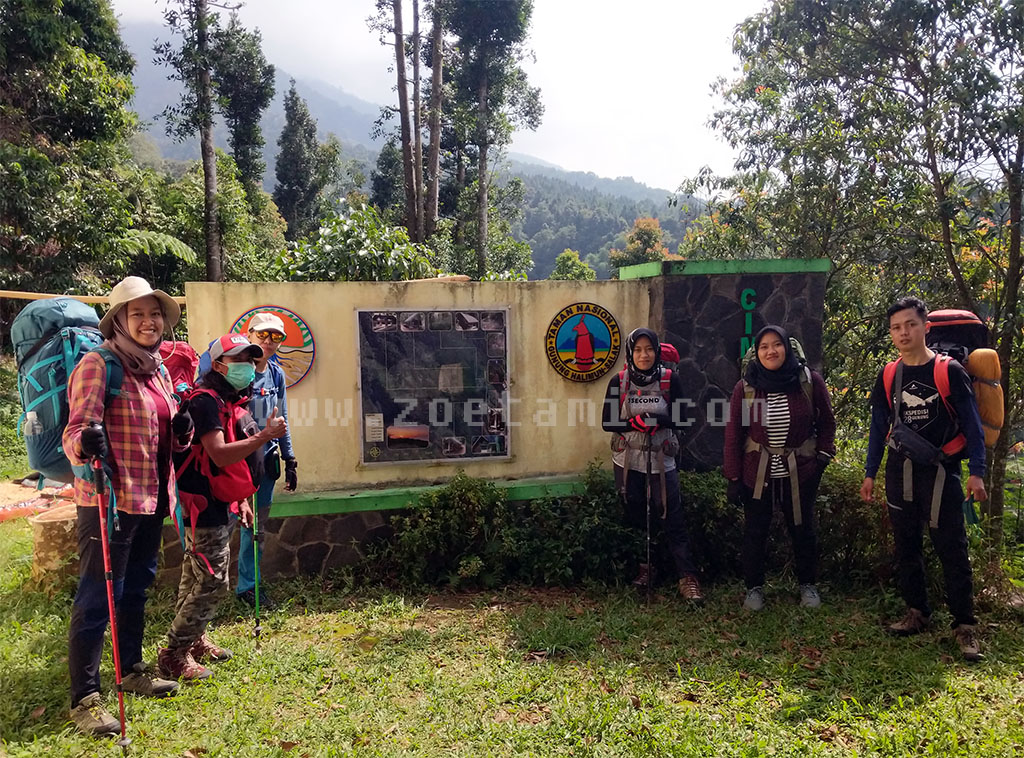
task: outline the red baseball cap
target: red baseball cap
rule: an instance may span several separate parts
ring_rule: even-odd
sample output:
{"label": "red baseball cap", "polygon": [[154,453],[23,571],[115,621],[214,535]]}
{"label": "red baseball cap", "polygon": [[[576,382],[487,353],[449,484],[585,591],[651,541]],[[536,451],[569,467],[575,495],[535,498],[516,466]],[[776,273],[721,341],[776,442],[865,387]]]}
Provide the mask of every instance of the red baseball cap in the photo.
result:
{"label": "red baseball cap", "polygon": [[244,355],[256,360],[260,359],[264,355],[261,347],[252,344],[243,334],[229,334],[221,337],[213,342],[209,349],[211,361],[216,361],[226,357],[234,357]]}

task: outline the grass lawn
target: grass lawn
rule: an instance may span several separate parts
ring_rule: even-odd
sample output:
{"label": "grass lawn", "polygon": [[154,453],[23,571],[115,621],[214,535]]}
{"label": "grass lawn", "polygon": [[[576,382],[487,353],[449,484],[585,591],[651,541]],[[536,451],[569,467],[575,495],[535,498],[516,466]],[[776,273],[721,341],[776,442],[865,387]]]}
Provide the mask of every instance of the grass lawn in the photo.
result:
{"label": "grass lawn", "polygon": [[[668,596],[648,609],[628,590],[508,590],[495,594],[412,596],[351,591],[340,579],[333,584],[310,578],[277,585],[275,594],[292,598],[264,621],[262,652],[256,653],[249,620],[231,603],[215,624],[214,638],[237,653],[210,682],[190,686],[174,699],[158,701],[127,697],[132,756],[157,756],[527,755],[648,756],[871,755],[1024,756],[1024,624],[1019,616],[982,609],[987,660],[973,666],[960,661],[941,613],[935,631],[909,640],[889,639],[880,623],[900,613],[899,601],[878,589],[853,597],[825,593],[825,606],[817,612],[799,609],[789,586],[770,590],[768,610],[754,617],[739,612],[740,585],[712,587],[707,605],[695,610]],[[66,634],[71,589],[50,598],[27,588],[31,533],[23,520],[0,525],[0,755],[118,756],[115,744],[77,736],[67,724]],[[151,659],[171,617],[173,597],[164,589],[152,601],[146,648]],[[108,706],[116,710],[108,648],[103,664]]]}

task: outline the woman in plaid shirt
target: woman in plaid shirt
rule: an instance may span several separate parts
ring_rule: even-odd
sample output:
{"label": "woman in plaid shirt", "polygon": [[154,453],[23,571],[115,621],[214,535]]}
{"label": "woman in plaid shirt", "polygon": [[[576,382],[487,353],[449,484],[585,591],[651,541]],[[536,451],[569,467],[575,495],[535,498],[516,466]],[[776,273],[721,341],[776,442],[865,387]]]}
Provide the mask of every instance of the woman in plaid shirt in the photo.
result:
{"label": "woman in plaid shirt", "polygon": [[[121,391],[107,400],[107,366],[101,353],[87,352],[68,379],[69,419],[63,435],[63,448],[72,464],[80,466],[99,458],[107,471],[115,526],[109,538],[124,690],[140,695],[163,696],[175,692],[177,683],[158,678],[142,659],[145,595],[155,576],[163,522],[176,495],[171,449],[184,449],[192,440],[192,420],[185,414],[178,414],[170,380],[161,367],[159,349],[164,332],[178,322],[181,309],[171,297],[137,277],[128,277],[112,289],[109,310],[98,327],[106,339],[102,346],[114,354],[124,370]],[[75,488],[80,575],[70,623],[68,660],[71,682],[71,719],[81,731],[98,735],[119,732],[119,722],[103,708],[99,672],[103,641],[109,620],[96,493],[92,483],[76,477]]]}

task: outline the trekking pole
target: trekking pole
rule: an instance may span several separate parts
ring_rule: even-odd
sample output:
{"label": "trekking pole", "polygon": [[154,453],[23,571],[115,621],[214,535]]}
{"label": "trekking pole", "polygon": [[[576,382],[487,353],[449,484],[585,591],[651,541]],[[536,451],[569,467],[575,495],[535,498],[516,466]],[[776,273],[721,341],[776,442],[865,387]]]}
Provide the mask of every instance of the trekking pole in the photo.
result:
{"label": "trekking pole", "polygon": [[113,577],[111,563],[105,497],[105,474],[100,457],[95,457],[92,462],[93,476],[96,490],[105,578],[110,624],[116,688],[118,698],[121,739],[117,743],[126,752],[131,741],[126,735],[126,722],[119,647],[113,587]]}
{"label": "trekking pole", "polygon": [[647,436],[647,458],[645,490],[646,494],[646,556],[648,571],[647,575],[646,596],[646,604],[649,609],[651,602],[651,586],[654,574],[651,562],[651,487],[652,465],[652,437],[649,433]]}
{"label": "trekking pole", "polygon": [[255,580],[254,589],[254,594],[255,624],[254,628],[255,646],[257,654],[261,652],[261,630],[259,597],[260,575],[259,538],[258,540],[258,508],[253,508],[253,523],[252,527],[253,543],[254,565],[254,576]]}

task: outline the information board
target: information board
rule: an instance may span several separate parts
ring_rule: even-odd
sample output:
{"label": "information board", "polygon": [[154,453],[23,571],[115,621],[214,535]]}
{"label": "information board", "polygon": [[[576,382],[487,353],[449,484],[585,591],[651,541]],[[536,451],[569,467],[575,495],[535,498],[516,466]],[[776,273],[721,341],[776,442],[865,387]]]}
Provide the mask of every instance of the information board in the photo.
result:
{"label": "information board", "polygon": [[367,464],[436,460],[490,460],[509,457],[507,421],[508,395],[507,308],[475,311],[428,309],[410,311],[358,310],[362,446],[362,461]]}

